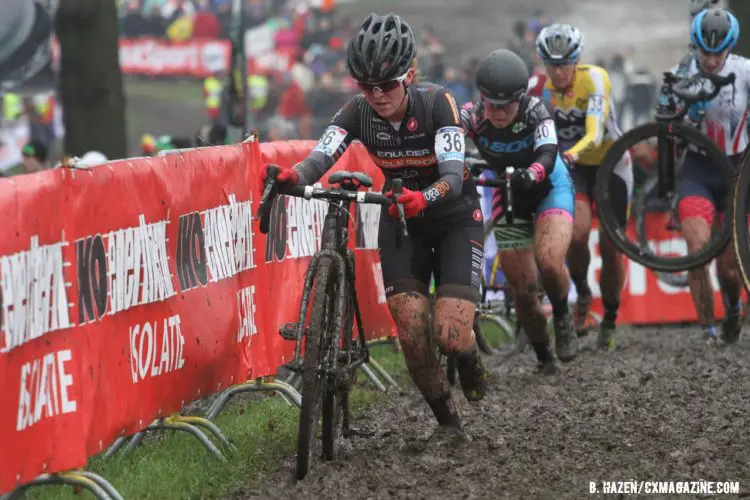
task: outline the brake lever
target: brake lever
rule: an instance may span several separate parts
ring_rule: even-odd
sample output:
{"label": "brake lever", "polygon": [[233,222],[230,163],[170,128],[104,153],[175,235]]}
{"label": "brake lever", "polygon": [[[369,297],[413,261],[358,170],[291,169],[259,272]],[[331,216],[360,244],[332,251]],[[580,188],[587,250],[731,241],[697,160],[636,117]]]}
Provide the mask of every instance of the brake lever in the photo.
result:
{"label": "brake lever", "polygon": [[273,165],[270,165],[267,170],[267,176],[263,193],[258,208],[257,216],[260,220],[259,229],[262,234],[266,234],[269,232],[271,211],[270,202],[274,199],[278,192],[277,176],[279,172],[279,168]]}

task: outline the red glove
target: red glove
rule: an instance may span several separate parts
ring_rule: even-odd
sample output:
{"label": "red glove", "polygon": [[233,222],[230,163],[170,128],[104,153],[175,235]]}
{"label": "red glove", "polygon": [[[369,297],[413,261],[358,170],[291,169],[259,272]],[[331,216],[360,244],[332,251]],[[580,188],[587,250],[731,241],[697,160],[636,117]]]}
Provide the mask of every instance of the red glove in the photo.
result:
{"label": "red glove", "polygon": [[271,164],[266,164],[261,168],[259,186],[261,196],[265,188],[265,182],[267,178],[267,172],[269,167],[275,167],[279,169],[276,179],[280,183],[294,186],[295,185],[299,184],[299,175],[297,171],[292,168],[287,168]]}
{"label": "red glove", "polygon": [[[427,202],[422,192],[420,191],[412,191],[404,188],[402,194],[397,198],[397,202],[403,205],[405,218],[410,218],[416,216],[427,207]],[[398,218],[399,216],[396,204],[389,205],[389,215],[394,218]],[[389,197],[392,195],[391,191],[384,194]]]}

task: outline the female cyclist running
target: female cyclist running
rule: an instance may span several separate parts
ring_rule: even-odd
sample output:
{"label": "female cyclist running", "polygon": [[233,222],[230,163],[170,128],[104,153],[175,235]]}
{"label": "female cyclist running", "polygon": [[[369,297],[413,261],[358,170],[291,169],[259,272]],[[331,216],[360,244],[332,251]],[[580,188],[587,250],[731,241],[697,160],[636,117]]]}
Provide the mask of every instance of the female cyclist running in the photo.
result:
{"label": "female cyclist running", "polygon": [[390,13],[384,16],[372,14],[362,23],[348,46],[346,66],[362,92],[337,112],[313,152],[292,169],[282,169],[277,179],[290,184],[312,184],[324,175],[341,156],[352,141],[358,138],[367,149],[373,162],[383,170],[388,190],[392,179],[403,179],[405,188],[398,200],[403,206],[407,218],[409,237],[403,237],[400,248],[395,245],[397,206],[382,212],[379,224],[379,244],[386,295],[410,375],[435,415],[441,430],[463,437],[459,416],[444,373],[430,345],[427,322],[431,311],[427,292],[434,271],[437,286],[434,329],[442,352],[454,355],[464,396],[471,401],[478,401],[485,396],[487,373],[478,355],[472,325],[479,289],[483,251],[483,225],[476,187],[464,167],[464,135],[456,102],[447,90],[436,85],[416,82],[415,41],[410,27],[400,16]]}
{"label": "female cyclist running", "polygon": [[[716,98],[704,105],[700,103],[692,106],[686,120],[701,130],[726,152],[732,164],[737,166],[747,147],[748,135],[746,120],[750,90],[750,60],[730,53],[737,43],[740,30],[737,19],[726,9],[712,8],[698,12],[691,23],[690,36],[695,55],[685,68],[674,67],[671,71],[678,76],[690,77],[700,72],[718,74],[724,76],[735,72],[736,78],[735,85],[722,88]],[[728,207],[730,190],[722,178],[714,173],[718,170],[714,165],[708,164],[704,155],[689,148],[684,159],[681,178],[676,189],[680,199],[678,210],[683,235],[690,250],[704,247],[709,241],[717,210],[720,218]],[[730,244],[717,258],[717,276],[723,296],[726,313],[722,326],[722,339],[728,343],[736,342],[740,333],[742,320],[741,293],[742,286]],[[704,334],[711,341],[716,340],[713,294],[707,266],[688,273],[691,293]],[[701,117],[698,110],[706,114]]]}
{"label": "female cyclist running", "polygon": [[[483,158],[495,173],[502,175],[508,165],[515,168],[512,186],[514,217],[529,219],[535,213],[533,247],[506,250],[502,254],[501,263],[515,301],[519,320],[535,351],[541,373],[554,374],[557,370],[548,347],[547,322],[536,290],[537,266],[553,309],[556,353],[561,361],[568,362],[576,356],[577,342],[567,303],[570,279],[565,262],[573,231],[574,192],[569,174],[558,154],[557,135],[551,112],[539,98],[526,95],[529,78],[527,66],[515,53],[502,49],[487,55],[479,64],[475,82],[482,98],[476,103],[467,103],[461,110],[462,121],[469,137],[473,140]],[[496,191],[493,206],[493,220],[502,217],[502,191]]]}
{"label": "female cyclist running", "polygon": [[[568,265],[578,296],[574,317],[579,334],[586,334],[585,324],[592,297],[588,282],[588,269],[590,261],[589,238],[592,222],[593,194],[598,167],[612,144],[621,134],[616,120],[609,76],[602,67],[578,63],[583,47],[583,36],[577,28],[562,24],[553,24],[543,29],[536,40],[537,52],[544,63],[549,78],[545,85],[544,98],[552,104],[563,160],[570,169],[576,194],[573,236],[568,257]],[[615,328],[625,276],[624,262],[615,246],[604,233],[600,231],[600,248],[602,260],[600,283],[604,312],[597,342],[598,347],[613,350]],[[633,185],[633,174],[630,156],[627,152],[615,169],[610,188],[610,197],[617,210],[620,227],[626,227]]]}

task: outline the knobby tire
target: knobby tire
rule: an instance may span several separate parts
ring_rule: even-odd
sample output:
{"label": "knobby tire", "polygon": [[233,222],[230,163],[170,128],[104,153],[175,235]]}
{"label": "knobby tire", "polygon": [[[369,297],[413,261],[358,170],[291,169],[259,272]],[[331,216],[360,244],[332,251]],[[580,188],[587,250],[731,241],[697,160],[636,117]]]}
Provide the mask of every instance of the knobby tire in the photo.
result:
{"label": "knobby tire", "polygon": [[638,126],[624,134],[610,148],[599,167],[595,190],[596,210],[603,229],[620,251],[632,260],[652,270],[670,273],[685,271],[701,267],[713,259],[726,247],[732,234],[732,221],[726,216],[719,230],[713,234],[708,244],[696,252],[680,257],[665,257],[656,255],[629,240],[626,234],[626,228],[620,228],[616,215],[609,201],[610,193],[610,181],[614,173],[614,169],[626,151],[636,144],[659,135],[660,130],[665,126],[669,127],[671,136],[676,136],[695,146],[704,150],[708,153],[707,161],[711,161],[720,168],[722,174],[729,186],[733,178],[733,167],[724,153],[706,136],[698,130],[677,122],[667,125],[654,122]]}
{"label": "knobby tire", "polygon": [[748,206],[750,203],[750,157],[747,153],[743,156],[735,184],[732,200],[732,225],[733,247],[736,263],[742,278],[745,289],[750,293],[750,230],[748,226]]}
{"label": "knobby tire", "polygon": [[[343,408],[348,405],[349,387],[338,388],[335,378],[335,374],[331,374],[327,386],[323,402],[322,427],[322,433],[323,459],[333,461],[336,457],[336,446],[341,438]],[[354,301],[350,294],[355,292],[348,290],[347,296],[345,316],[342,333],[344,351],[350,351],[355,341],[352,339],[354,319]],[[344,364],[347,360],[340,360]]]}
{"label": "knobby tire", "polygon": [[321,399],[324,399],[325,382],[321,368],[331,340],[330,324],[327,317],[333,310],[333,297],[331,293],[333,273],[333,262],[327,257],[321,257],[319,261],[313,288],[314,293],[309,325],[305,342],[302,376],[301,406],[299,422],[296,477],[299,481],[306,476],[310,468],[310,459],[314,451],[317,438],[317,429],[321,414]]}

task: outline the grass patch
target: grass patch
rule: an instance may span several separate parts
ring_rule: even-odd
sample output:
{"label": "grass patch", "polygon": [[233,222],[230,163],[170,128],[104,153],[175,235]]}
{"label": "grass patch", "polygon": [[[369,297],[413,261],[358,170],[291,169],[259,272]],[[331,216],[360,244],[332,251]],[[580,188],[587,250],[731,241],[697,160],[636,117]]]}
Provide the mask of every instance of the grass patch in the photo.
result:
{"label": "grass patch", "polygon": [[[298,409],[287,405],[280,396],[253,395],[246,398],[240,396],[231,402],[215,422],[237,447],[237,454],[224,463],[218,461],[196,442],[195,438],[186,434],[161,432],[155,433],[131,453],[123,454],[121,450],[113,458],[105,459],[100,455],[90,458],[87,469],[104,477],[127,499],[182,499],[223,497],[243,488],[251,488],[270,472],[278,468],[280,463],[295,452],[298,426]],[[378,345],[371,349],[372,356],[401,385],[410,384],[402,355],[394,351],[391,345]],[[355,420],[368,408],[384,400],[389,394],[377,392],[360,371],[357,386],[350,399]],[[74,497],[72,488],[57,487],[29,489],[24,498],[58,499]],[[484,323],[483,332],[494,346],[506,341],[506,335],[492,323]],[[74,498],[94,498],[87,492]]]}
{"label": "grass patch", "polygon": [[[90,458],[87,469],[104,477],[127,499],[178,499],[223,497],[244,486],[256,484],[265,474],[276,469],[283,460],[295,452],[298,426],[298,410],[286,404],[280,396],[252,396],[245,399],[240,396],[231,402],[215,422],[237,447],[237,454],[224,463],[218,461],[203,448],[193,437],[183,433],[158,432],[129,454],[120,453],[107,460],[100,455]],[[394,352],[392,346],[382,345],[371,348],[372,356],[400,383],[407,383],[408,379],[401,354]],[[389,395],[374,390],[361,372],[358,376],[358,386],[352,394],[351,403],[355,417],[371,406],[385,399]],[[53,499],[75,497],[72,488],[57,487],[29,489],[24,498]],[[94,498],[88,492],[74,498]]]}

